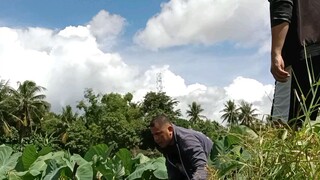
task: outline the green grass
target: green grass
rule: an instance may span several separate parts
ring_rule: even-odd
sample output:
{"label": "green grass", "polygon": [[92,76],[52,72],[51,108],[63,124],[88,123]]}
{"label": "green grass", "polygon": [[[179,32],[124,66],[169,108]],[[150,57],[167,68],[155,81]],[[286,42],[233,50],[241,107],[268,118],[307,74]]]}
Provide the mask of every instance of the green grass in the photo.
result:
{"label": "green grass", "polygon": [[[231,126],[229,130],[216,141],[215,145],[219,147],[219,154],[214,160],[214,165],[209,167],[210,179],[255,179],[253,180],[266,179],[320,179],[320,120],[319,116],[315,121],[310,121],[310,116],[315,107],[318,107],[319,99],[315,98],[320,85],[320,81],[313,75],[313,67],[307,65],[309,81],[311,86],[308,96],[312,97],[311,103],[308,107],[306,104],[306,97],[297,95],[299,93],[295,93],[300,102],[302,109],[303,115],[296,119],[302,118],[305,119],[302,127],[298,130],[287,125],[281,126],[274,126],[270,124],[266,124],[259,128],[252,129],[244,126]],[[300,87],[296,90],[301,92]]]}

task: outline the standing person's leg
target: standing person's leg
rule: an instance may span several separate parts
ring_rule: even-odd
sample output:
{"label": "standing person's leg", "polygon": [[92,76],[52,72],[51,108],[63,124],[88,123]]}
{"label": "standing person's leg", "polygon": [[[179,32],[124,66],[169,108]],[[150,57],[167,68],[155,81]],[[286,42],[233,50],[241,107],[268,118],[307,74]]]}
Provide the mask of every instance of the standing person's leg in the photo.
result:
{"label": "standing person's leg", "polygon": [[[276,122],[283,123],[287,123],[289,119],[290,99],[291,82],[292,76],[288,78],[289,79],[285,82],[280,82],[276,81],[275,84],[274,94],[272,106],[271,111],[271,119],[275,124]],[[286,68],[286,72],[287,71],[291,73],[291,66],[290,66]]]}
{"label": "standing person's leg", "polygon": [[[308,59],[308,68],[305,60],[301,60],[296,62],[292,64],[293,74],[292,87],[291,91],[290,110],[289,119],[291,119],[291,124],[296,124],[297,126],[301,126],[303,121],[306,119],[306,115],[310,117],[311,120],[315,120],[318,112],[319,103],[319,90],[320,92],[319,85],[317,87],[316,84],[319,80],[320,72],[320,56],[316,57],[313,57],[312,60]],[[310,83],[309,79],[308,70],[311,74],[312,83]],[[311,88],[318,93],[313,96]]]}
{"label": "standing person's leg", "polygon": [[319,112],[320,104],[320,56],[317,56],[312,58],[312,66],[314,75],[314,79],[313,88],[314,89],[316,93],[313,98],[312,94],[309,99],[309,101],[314,101],[312,102],[308,102],[311,103],[315,106],[312,109],[312,113],[310,119],[312,120],[316,120],[317,117]]}

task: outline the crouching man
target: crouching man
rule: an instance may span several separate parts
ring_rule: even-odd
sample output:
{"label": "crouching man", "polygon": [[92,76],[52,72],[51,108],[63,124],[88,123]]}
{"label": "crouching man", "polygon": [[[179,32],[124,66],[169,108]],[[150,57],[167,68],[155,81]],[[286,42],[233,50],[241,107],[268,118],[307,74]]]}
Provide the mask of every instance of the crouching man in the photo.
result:
{"label": "crouching man", "polygon": [[159,151],[163,153],[163,154],[166,159],[166,164],[168,175],[169,180],[206,180],[208,175],[206,167],[207,166],[213,144],[213,142],[206,136],[202,133],[191,129],[186,129],[172,124],[168,117],[164,115],[161,115],[154,118],[150,123],[150,129],[153,136],[155,142],[158,146]]}

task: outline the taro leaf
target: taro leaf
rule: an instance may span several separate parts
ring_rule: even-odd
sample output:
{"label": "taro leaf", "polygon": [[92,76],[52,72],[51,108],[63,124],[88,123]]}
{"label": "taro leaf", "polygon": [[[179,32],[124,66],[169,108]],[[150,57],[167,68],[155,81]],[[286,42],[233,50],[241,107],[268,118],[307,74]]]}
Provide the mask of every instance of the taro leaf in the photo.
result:
{"label": "taro leaf", "polygon": [[121,149],[116,153],[116,156],[121,160],[123,167],[124,165],[125,170],[125,174],[127,175],[131,173],[133,169],[134,160],[133,162],[132,157],[132,156],[130,151],[127,149],[123,149],[125,148]]}
{"label": "taro leaf", "polygon": [[96,167],[96,171],[97,170],[102,174],[105,179],[112,179],[114,177],[112,169],[108,168],[106,164],[100,164]]}
{"label": "taro leaf", "polygon": [[76,172],[76,176],[78,180],[89,180],[93,179],[93,170],[91,164],[92,163],[88,163],[88,162],[84,164],[83,164],[78,167]]}
{"label": "taro leaf", "polygon": [[214,142],[212,149],[212,153],[210,154],[212,154],[210,158],[211,158],[211,161],[215,161],[215,158],[220,154],[225,154],[227,151],[227,147],[225,145],[225,138],[223,137],[224,138],[220,139],[213,140]]}
{"label": "taro leaf", "polygon": [[232,130],[233,133],[242,134],[240,135],[245,135],[253,139],[257,138],[258,136],[252,129],[244,125],[238,125],[240,126],[235,126]]}
{"label": "taro leaf", "polygon": [[22,176],[25,174],[19,175],[16,171],[12,171],[8,173],[8,179],[11,180],[22,180]]}
{"label": "taro leaf", "polygon": [[105,144],[100,144],[98,145],[92,146],[87,152],[84,157],[85,160],[89,162],[93,160],[92,159],[95,155],[103,157],[105,159],[110,156],[112,149],[113,151],[114,146],[115,145],[113,145],[109,147]]}
{"label": "taro leaf", "polygon": [[112,162],[111,167],[112,168],[115,175],[116,180],[117,179],[121,179],[120,178],[125,175],[125,169],[123,165],[122,166],[122,162],[115,159],[111,160],[113,161],[109,161]]}
{"label": "taro leaf", "polygon": [[102,174],[105,179],[122,179],[122,178],[125,174],[125,169],[123,165],[122,164],[121,160],[115,159],[117,158],[113,159],[108,158],[105,162],[102,163],[97,166],[97,170]]}
{"label": "taro leaf", "polygon": [[18,158],[22,155],[21,154],[20,152],[12,154],[13,152],[12,148],[4,145],[1,145],[0,148],[0,180],[4,179],[6,178],[6,174],[10,171],[14,169],[17,163]]}
{"label": "taro leaf", "polygon": [[57,180],[59,179],[61,175],[61,171],[64,171],[62,170],[67,169],[67,166],[65,165],[59,165],[55,159],[51,159],[48,164],[47,167],[46,171],[44,171],[43,175],[43,177],[44,175],[43,180]]}
{"label": "taro leaf", "polygon": [[167,170],[165,169],[156,169],[153,173],[156,178],[159,179],[168,179],[168,177]]}
{"label": "taro leaf", "polygon": [[146,162],[150,161],[150,158],[146,156],[141,153],[139,153],[134,159],[134,160],[138,159],[140,164],[146,163]]}
{"label": "taro leaf", "polygon": [[23,165],[23,170],[28,170],[32,164],[36,161],[39,156],[42,156],[47,154],[51,152],[53,148],[47,147],[42,148],[38,153],[36,147],[33,145],[28,145],[24,150],[22,154],[21,160]]}
{"label": "taro leaf", "polygon": [[42,156],[47,154],[51,152],[52,152],[53,149],[50,147],[44,147],[38,152],[38,156]]}
{"label": "taro leaf", "polygon": [[248,151],[244,149],[243,148],[242,156],[241,154],[242,159],[246,161],[250,159],[251,158],[251,154],[248,152],[250,151]]}
{"label": "taro leaf", "polygon": [[75,154],[70,157],[70,161],[69,162],[66,158],[65,160],[68,167],[73,171],[75,166],[79,166],[76,168],[76,172],[73,172],[78,179],[79,180],[89,180],[93,179],[93,173],[92,164],[87,161],[80,156],[81,155]]}
{"label": "taro leaf", "polygon": [[151,161],[138,165],[134,172],[130,174],[127,178],[129,180],[138,179],[142,179],[142,177],[145,171],[154,170],[155,168]]}
{"label": "taro leaf", "polygon": [[165,159],[164,157],[160,157],[154,160],[156,161],[152,164],[155,166],[155,172],[154,170],[153,174],[157,179],[168,179],[167,170],[165,164]]}
{"label": "taro leaf", "polygon": [[237,145],[241,143],[242,141],[239,135],[238,136],[233,134],[230,134],[226,136],[225,139],[225,143],[227,147],[227,148],[231,148],[234,146],[232,145]]}
{"label": "taro leaf", "polygon": [[232,152],[237,156],[240,157],[241,155],[242,150],[242,146],[236,145],[238,146],[233,147],[231,151]]}
{"label": "taro leaf", "polygon": [[28,170],[32,163],[35,162],[38,157],[37,150],[35,146],[34,145],[30,145],[28,146],[23,150],[22,157],[22,161],[24,169],[24,170]]}
{"label": "taro leaf", "polygon": [[11,180],[35,180],[35,177],[31,175],[28,171],[18,172],[15,170],[11,171],[8,174],[8,179]]}
{"label": "taro leaf", "polygon": [[59,151],[54,153],[51,152],[43,156],[39,156],[34,163],[30,166],[29,171],[30,174],[34,176],[37,176],[47,169],[47,165],[46,161],[53,159],[63,158],[64,157],[64,153],[63,151]]}

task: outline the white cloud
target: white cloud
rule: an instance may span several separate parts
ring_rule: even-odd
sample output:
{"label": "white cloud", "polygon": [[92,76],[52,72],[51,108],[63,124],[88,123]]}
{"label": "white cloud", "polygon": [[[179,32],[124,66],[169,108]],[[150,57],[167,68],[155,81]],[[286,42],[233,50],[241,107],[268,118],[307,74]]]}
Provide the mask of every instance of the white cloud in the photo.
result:
{"label": "white cloud", "polygon": [[229,41],[237,43],[242,46],[246,46],[264,41],[268,38],[269,34],[268,33],[269,26],[268,3],[267,1],[247,0],[230,0],[226,1],[222,0],[172,0],[162,5],[161,12],[150,19],[144,29],[137,33],[134,39],[136,43],[147,48],[155,50],[161,48],[183,45],[194,44],[212,44],[223,41]]}
{"label": "white cloud", "polygon": [[[112,92],[123,93],[132,92],[136,101],[140,101],[148,91],[157,91],[157,78],[159,73],[161,73],[163,89],[168,95],[180,101],[179,108],[185,113],[188,105],[195,101],[201,104],[205,110],[204,115],[211,119],[220,121],[221,111],[225,102],[230,99],[244,99],[254,104],[258,109],[262,109],[264,113],[268,113],[268,110],[271,104],[268,100],[267,95],[271,93],[272,85],[264,85],[254,80],[241,77],[236,78],[232,84],[225,88],[221,87],[207,86],[199,83],[187,84],[183,77],[170,70],[170,66],[166,65],[158,67],[153,66],[144,72],[139,71],[136,66],[130,66],[124,62],[131,59],[123,59],[120,53],[116,52],[105,52],[101,50],[97,37],[90,26],[70,26],[60,30],[55,30],[40,28],[12,29],[13,28],[0,27],[0,78],[6,80],[10,79],[11,85],[18,81],[33,80],[39,85],[47,88],[46,94],[49,102],[53,105],[53,111],[60,111],[62,107],[69,104],[74,105],[83,98],[83,93],[86,88],[92,88],[95,92],[104,93]],[[106,30],[103,36],[114,35],[120,31]],[[119,17],[119,24],[124,21]],[[147,59],[141,59],[141,64]]]}
{"label": "white cloud", "polygon": [[[13,86],[17,81],[33,80],[39,85],[46,87],[48,89],[47,94],[48,100],[53,104],[53,110],[60,110],[62,105],[73,104],[82,99],[85,88],[92,88],[96,91],[103,92],[115,91],[120,92],[126,91],[137,74],[135,67],[128,67],[119,54],[115,52],[106,53],[100,50],[97,39],[92,31],[93,29],[97,30],[97,27],[92,29],[91,26],[70,26],[60,30],[54,30],[39,28],[11,29],[13,28],[0,27],[0,75],[1,79],[8,79]],[[99,38],[117,35],[122,28],[114,30],[114,26],[110,26],[108,31],[108,26],[104,26],[105,32],[99,34]],[[117,24],[116,19],[120,21],[118,24],[122,24],[124,20],[117,16],[109,15],[111,23]],[[102,10],[95,18],[99,16],[108,14]]]}
{"label": "white cloud", "polygon": [[218,87],[212,87],[200,88],[197,90],[181,96],[176,97],[181,101],[180,107],[183,112],[186,112],[188,104],[190,104],[194,101],[200,104],[204,110],[203,115],[222,123],[221,116],[222,115],[221,111],[224,107],[224,103],[229,100],[235,100],[236,103],[238,103],[242,100],[253,104],[253,107],[257,109],[257,113],[262,117],[263,114],[270,114],[271,102],[269,98],[273,93],[273,85],[264,85],[253,79],[241,77],[237,77],[233,82],[233,83],[224,88]]}
{"label": "white cloud", "polygon": [[88,27],[94,37],[96,37],[98,43],[104,44],[104,46],[108,44],[110,44],[107,46],[111,46],[110,43],[115,43],[114,41],[117,36],[122,32],[124,27],[126,24],[126,20],[122,17],[118,15],[112,14],[104,10],[102,10],[89,22]]}
{"label": "white cloud", "polygon": [[259,82],[253,79],[251,79],[240,77],[236,77],[238,78],[234,79],[233,83],[229,85],[230,86],[223,88],[226,90],[226,94],[231,98],[235,100],[244,100],[250,103],[252,103],[256,101],[261,101],[265,95],[269,95],[269,93],[273,91],[273,86],[271,85],[266,85],[266,86]]}
{"label": "white cloud", "polygon": [[161,73],[163,90],[168,95],[176,99],[180,102],[177,108],[181,109],[181,110],[185,119],[186,117],[185,113],[189,105],[194,101],[200,104],[204,111],[203,113],[207,118],[222,122],[221,117],[221,111],[224,107],[224,103],[228,100],[234,100],[238,103],[242,100],[253,104],[253,107],[257,109],[257,113],[262,117],[263,114],[270,114],[271,102],[270,98],[272,95],[274,86],[269,84],[265,85],[253,79],[241,77],[236,77],[231,84],[225,87],[209,87],[205,85],[196,83],[197,84],[186,84],[184,79],[170,70],[168,65],[161,67],[153,67],[144,74],[144,80],[140,87],[141,89],[135,94],[136,100],[142,99],[145,94],[146,93],[151,90],[156,91],[157,84],[156,83],[159,73]]}
{"label": "white cloud", "polygon": [[227,97],[230,99],[234,100],[239,103],[239,102],[243,100],[245,101],[253,104],[253,108],[256,108],[260,118],[266,114],[270,114],[273,96],[274,88],[274,86],[269,84],[265,85],[253,79],[246,78],[242,77],[237,77],[229,86],[224,88],[226,92]]}

